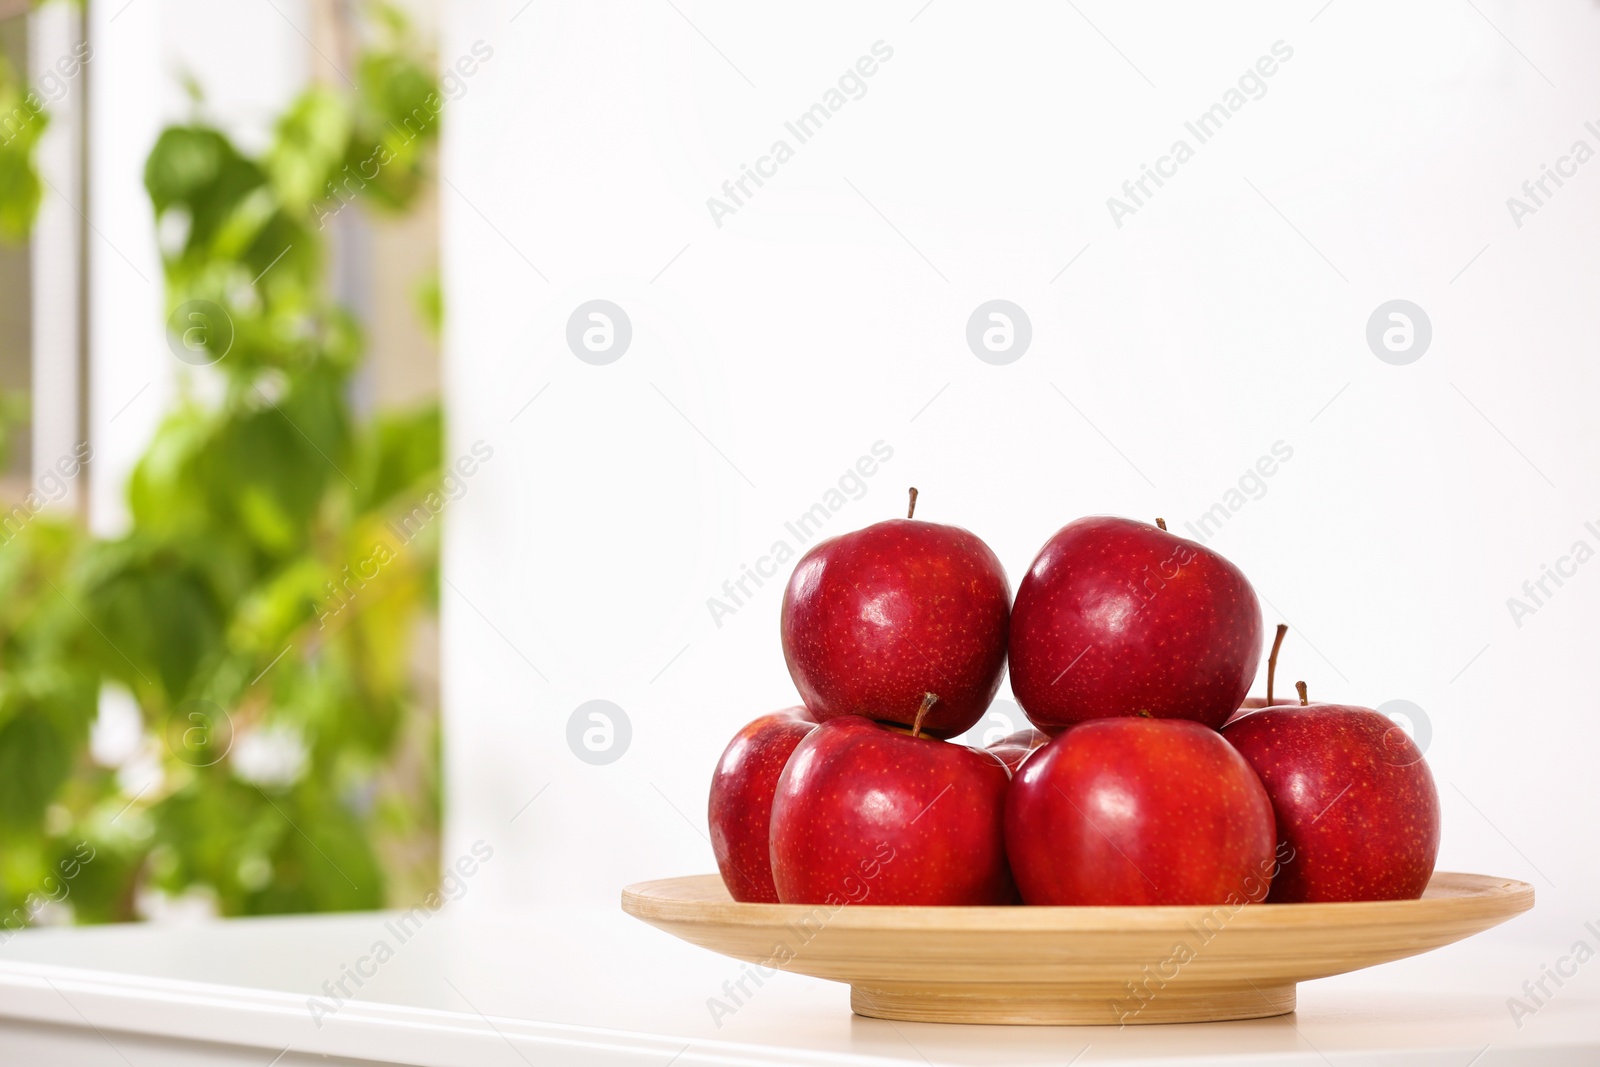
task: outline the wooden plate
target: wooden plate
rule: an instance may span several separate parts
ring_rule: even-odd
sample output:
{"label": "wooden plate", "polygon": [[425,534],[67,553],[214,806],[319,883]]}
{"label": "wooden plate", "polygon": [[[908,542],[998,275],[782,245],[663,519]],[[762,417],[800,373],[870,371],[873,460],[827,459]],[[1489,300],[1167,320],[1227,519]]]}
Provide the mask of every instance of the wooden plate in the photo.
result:
{"label": "wooden plate", "polygon": [[735,903],[716,874],[639,883],[622,891],[625,912],[692,943],[751,963],[849,983],[855,1013],[886,1019],[926,1022],[1030,1024],[1107,1024],[1235,1020],[1279,1015],[1295,1010],[1297,983],[1419,954],[1489,928],[1533,907],[1534,889],[1526,883],[1481,875],[1437,872],[1421,900],[1326,904],[1253,904],[1236,907],[994,907],[816,906]]}

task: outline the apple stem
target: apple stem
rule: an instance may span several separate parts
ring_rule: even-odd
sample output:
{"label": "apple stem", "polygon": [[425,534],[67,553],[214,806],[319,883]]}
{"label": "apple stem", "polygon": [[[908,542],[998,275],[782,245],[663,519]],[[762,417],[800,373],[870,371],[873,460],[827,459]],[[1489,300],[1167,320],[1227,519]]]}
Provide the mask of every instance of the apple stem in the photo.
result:
{"label": "apple stem", "polygon": [[1155,522],[1159,529],[1165,532],[1168,528],[1164,518],[1156,517]]}
{"label": "apple stem", "polygon": [[1307,706],[1309,702],[1307,686],[1304,681],[1297,681],[1295,686],[1300,699],[1301,706]]}
{"label": "apple stem", "polygon": [[914,720],[911,737],[919,737],[925,717],[932,707],[939,699],[936,694],[930,692],[925,695]]}
{"label": "apple stem", "polygon": [[910,519],[914,517],[914,512],[918,496],[918,490],[914,487],[909,488],[909,501],[908,505],[907,518]]}
{"label": "apple stem", "polygon": [[1288,630],[1287,624],[1279,623],[1276,629],[1276,633],[1268,659],[1267,681],[1266,686],[1266,702],[1270,707],[1273,697],[1275,669],[1280,648]]}

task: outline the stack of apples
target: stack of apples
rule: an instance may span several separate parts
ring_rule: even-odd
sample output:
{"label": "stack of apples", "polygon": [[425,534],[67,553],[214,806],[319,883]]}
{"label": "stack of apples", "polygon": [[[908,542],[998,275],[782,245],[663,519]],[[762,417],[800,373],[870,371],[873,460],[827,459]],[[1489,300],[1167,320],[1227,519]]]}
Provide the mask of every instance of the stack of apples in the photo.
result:
{"label": "stack of apples", "polygon": [[[963,528],[915,520],[916,489],[907,515],[819,543],[798,561],[784,596],[780,626],[785,659],[804,705],[759,717],[734,736],[714,772],[709,805],[711,840],[722,877],[735,901],[841,905],[1173,905],[1409,899],[1421,896],[1432,873],[1440,836],[1438,796],[1422,755],[1404,731],[1373,709],[1341,704],[1291,702],[1269,696],[1247,699],[1263,651],[1264,629],[1258,599],[1242,571],[1212,550],[1151,524],[1113,517],[1079,518],[1049,538],[1012,597],[1003,566],[985,542]],[[1012,691],[1033,727],[982,749],[951,740],[980,721],[1009,666]]]}

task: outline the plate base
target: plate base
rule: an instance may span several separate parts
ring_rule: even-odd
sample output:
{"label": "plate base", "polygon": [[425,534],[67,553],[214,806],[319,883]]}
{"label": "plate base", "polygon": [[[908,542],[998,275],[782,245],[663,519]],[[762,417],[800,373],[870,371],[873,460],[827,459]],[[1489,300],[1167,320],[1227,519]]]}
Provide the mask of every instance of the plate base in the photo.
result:
{"label": "plate base", "polygon": [[890,1020],[935,1023],[1032,1025],[1109,1025],[1200,1022],[1255,1019],[1286,1014],[1296,1010],[1296,984],[1255,983],[1242,986],[1184,983],[1158,988],[1149,986],[1136,990],[1129,985],[981,984],[875,985],[851,984],[851,1009],[859,1015]]}
{"label": "plate base", "polygon": [[1345,973],[1429,951],[1502,923],[1534,906],[1534,890],[1524,882],[1475,874],[1436,872],[1421,899],[1331,903],[1170,906],[998,907],[755,904],[734,902],[717,874],[640,883],[623,890],[622,907],[630,914],[692,944],[756,965],[847,983],[856,1014],[897,1021],[1053,1025],[1106,1025],[1241,1020],[1282,1015],[1296,1010],[1296,983]]}

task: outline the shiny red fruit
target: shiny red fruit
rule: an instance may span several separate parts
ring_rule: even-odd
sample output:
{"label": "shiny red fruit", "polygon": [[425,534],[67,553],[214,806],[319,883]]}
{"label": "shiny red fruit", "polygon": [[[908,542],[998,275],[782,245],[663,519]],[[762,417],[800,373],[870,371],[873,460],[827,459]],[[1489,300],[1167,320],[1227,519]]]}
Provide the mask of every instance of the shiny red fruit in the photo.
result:
{"label": "shiny red fruit", "polygon": [[770,816],[778,779],[797,744],[818,725],[802,706],[760,716],[740,730],[727,746],[714,772],[709,798],[708,819],[711,842],[720,873],[733,899],[740,902],[778,903],[770,865]]}
{"label": "shiny red fruit", "polygon": [[1108,718],[1073,727],[1027,759],[1009,790],[1005,820],[1007,853],[1023,902],[1036,905],[1240,905],[1264,898],[1275,871],[1273,813],[1265,791],[1246,761],[1212,729],[1182,719]]}
{"label": "shiny red fruit", "polygon": [[925,736],[921,737],[855,715],[824,722],[798,745],[780,779],[770,822],[772,871],[780,902],[801,904],[992,905],[1015,903],[1015,892],[1004,853],[1002,820],[1009,773],[999,760],[986,752]]}
{"label": "shiny red fruit", "polygon": [[923,724],[923,732],[944,738],[961,733],[978,721],[998,690],[1005,664],[1010,588],[999,560],[983,541],[963,528],[897,518],[819,543],[800,559],[791,577],[782,604],[781,635],[786,663],[805,704],[820,722],[851,714],[911,726],[927,694],[937,696]]}
{"label": "shiny red fruit", "polygon": [[1440,810],[1434,781],[1420,751],[1401,727],[1375,710],[1347,705],[1315,704],[1307,706],[1273,707],[1246,714],[1227,725],[1222,734],[1255,769],[1272,801],[1281,840],[1293,853],[1273,885],[1269,901],[1291,903],[1420,898],[1432,874],[1440,841]]}
{"label": "shiny red fruit", "polygon": [[1209,549],[1147,524],[1120,518],[1091,516],[1066,525],[1046,543],[1019,586],[1012,614],[1009,644],[1011,689],[1034,725],[1052,735],[1077,722],[1118,715],[1192,719],[1219,728],[1246,698],[1261,653],[1263,626],[1258,600],[1240,569]]}

